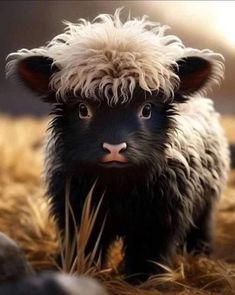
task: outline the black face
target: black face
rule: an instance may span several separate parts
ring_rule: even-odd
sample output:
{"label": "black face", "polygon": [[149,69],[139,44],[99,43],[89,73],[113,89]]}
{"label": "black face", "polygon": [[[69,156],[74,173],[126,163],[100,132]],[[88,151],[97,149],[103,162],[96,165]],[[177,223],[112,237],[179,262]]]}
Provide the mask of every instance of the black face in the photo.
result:
{"label": "black face", "polygon": [[76,103],[59,104],[55,109],[55,118],[52,125],[53,130],[57,140],[57,153],[66,170],[74,174],[78,174],[82,171],[89,171],[94,172],[112,177],[116,173],[133,174],[145,174],[161,167],[164,156],[165,146],[168,140],[167,132],[173,123],[171,117],[173,110],[172,106],[159,101],[159,97],[152,96],[146,98],[143,94],[133,98],[129,103],[110,107],[106,102],[99,102],[81,98],[80,102],[76,97]]}

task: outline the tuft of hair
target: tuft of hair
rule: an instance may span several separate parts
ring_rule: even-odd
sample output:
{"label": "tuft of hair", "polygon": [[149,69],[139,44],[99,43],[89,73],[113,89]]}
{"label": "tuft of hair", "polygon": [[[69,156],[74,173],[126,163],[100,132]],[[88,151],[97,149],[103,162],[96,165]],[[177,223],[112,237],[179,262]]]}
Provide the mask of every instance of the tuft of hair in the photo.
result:
{"label": "tuft of hair", "polygon": [[198,91],[203,95],[210,89],[213,84],[219,84],[223,77],[224,69],[222,56],[209,50],[198,50],[190,48],[186,48],[178,37],[166,34],[167,26],[162,26],[158,23],[149,21],[146,16],[139,19],[130,17],[123,23],[120,18],[121,9],[117,9],[114,15],[102,14],[95,18],[92,22],[81,19],[76,23],[65,22],[65,32],[55,37],[45,46],[29,50],[23,49],[8,55],[7,74],[11,75],[16,73],[16,66],[21,59],[31,56],[44,56],[53,59],[53,65],[57,66],[60,70],[53,74],[50,80],[50,86],[56,91],[57,99],[61,98],[65,99],[67,93],[72,91],[76,97],[78,93],[82,96],[98,99],[99,96],[107,100],[108,104],[124,103],[129,101],[132,97],[134,89],[137,85],[147,92],[160,91],[165,94],[166,100],[171,98],[174,91],[179,85],[179,78],[173,69],[178,66],[177,61],[189,56],[199,56],[210,62],[211,74],[209,78]]}

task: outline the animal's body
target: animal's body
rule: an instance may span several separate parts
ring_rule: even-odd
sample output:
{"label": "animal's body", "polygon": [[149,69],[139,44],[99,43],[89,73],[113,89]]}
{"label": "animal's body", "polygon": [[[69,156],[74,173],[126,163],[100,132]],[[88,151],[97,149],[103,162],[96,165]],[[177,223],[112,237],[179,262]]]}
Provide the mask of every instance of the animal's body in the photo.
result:
{"label": "animal's body", "polygon": [[189,251],[202,251],[209,252],[211,248],[213,211],[225,183],[229,166],[228,147],[211,100],[200,96],[215,82],[219,82],[223,75],[223,65],[221,56],[207,50],[203,51],[185,48],[179,39],[173,36],[164,36],[164,27],[143,20],[130,20],[122,25],[117,12],[113,19],[106,15],[101,16],[99,21],[92,24],[85,22],[69,26],[67,33],[57,36],[48,46],[38,49],[18,52],[9,63],[9,72],[17,73],[27,86],[41,95],[43,99],[53,104],[53,116],[47,153],[47,176],[48,190],[53,202],[53,212],[57,217],[60,227],[64,230],[65,194],[66,183],[70,180],[70,200],[78,226],[81,220],[81,214],[84,200],[96,180],[92,204],[96,205],[104,193],[100,211],[88,245],[87,252],[93,248],[105,218],[106,219],[100,243],[104,259],[107,248],[117,235],[123,237],[125,248],[125,270],[127,274],[142,273],[148,274],[160,271],[151,261],[167,263],[173,258],[179,248],[186,244]]}

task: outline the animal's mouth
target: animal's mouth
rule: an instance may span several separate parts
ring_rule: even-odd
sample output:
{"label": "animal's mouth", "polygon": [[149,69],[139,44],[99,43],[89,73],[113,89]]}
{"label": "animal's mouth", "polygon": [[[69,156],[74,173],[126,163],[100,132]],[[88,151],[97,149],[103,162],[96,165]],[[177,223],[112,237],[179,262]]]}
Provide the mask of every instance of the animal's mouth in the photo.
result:
{"label": "animal's mouth", "polygon": [[126,166],[128,163],[128,159],[122,154],[116,152],[112,152],[112,153],[105,154],[99,161],[102,166],[107,167],[117,168]]}
{"label": "animal's mouth", "polygon": [[124,168],[130,165],[128,163],[126,160],[126,162],[116,161],[109,161],[105,162],[101,161],[100,160],[99,165],[106,168]]}

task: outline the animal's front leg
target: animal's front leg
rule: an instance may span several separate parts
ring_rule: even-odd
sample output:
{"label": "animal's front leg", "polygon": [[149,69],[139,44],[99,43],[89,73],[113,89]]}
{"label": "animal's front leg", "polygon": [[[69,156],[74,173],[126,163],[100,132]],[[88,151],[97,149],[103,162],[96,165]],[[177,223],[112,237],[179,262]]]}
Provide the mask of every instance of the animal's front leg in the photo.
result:
{"label": "animal's front leg", "polygon": [[132,282],[132,278],[136,281],[142,281],[147,279],[151,275],[160,273],[165,270],[159,265],[156,263],[160,263],[164,265],[169,265],[171,258],[172,254],[175,249],[175,244],[169,236],[163,235],[159,235],[153,232],[146,235],[140,234],[134,237],[126,237],[125,242],[125,271],[126,275],[131,277]]}
{"label": "animal's front leg", "polygon": [[110,246],[115,239],[117,234],[115,227],[111,226],[114,224],[108,219],[104,221],[101,217],[100,221],[99,219],[95,221],[94,227],[89,238],[86,249],[86,255],[89,255],[96,251],[94,257],[95,263],[100,257],[101,259],[101,264],[103,268],[106,264],[107,260],[107,251]]}

